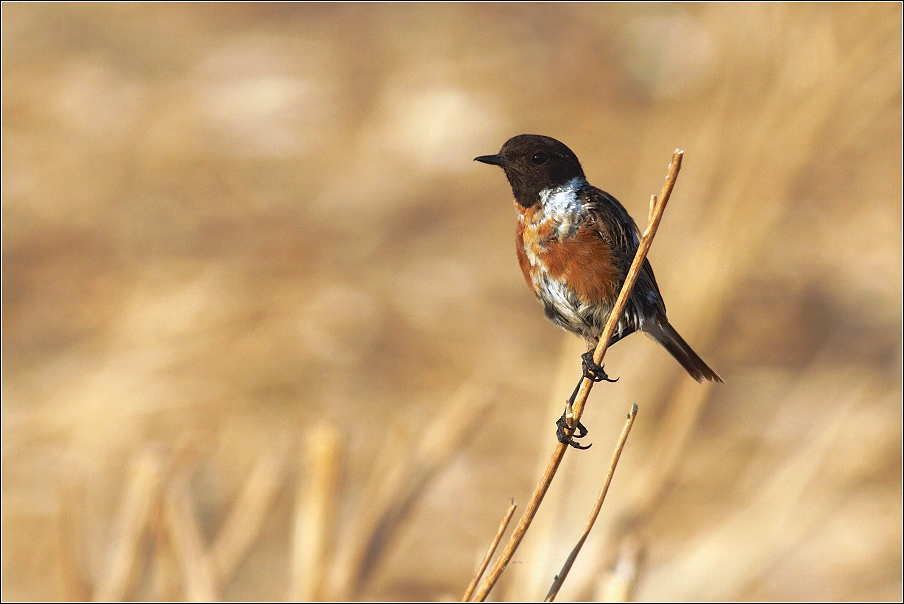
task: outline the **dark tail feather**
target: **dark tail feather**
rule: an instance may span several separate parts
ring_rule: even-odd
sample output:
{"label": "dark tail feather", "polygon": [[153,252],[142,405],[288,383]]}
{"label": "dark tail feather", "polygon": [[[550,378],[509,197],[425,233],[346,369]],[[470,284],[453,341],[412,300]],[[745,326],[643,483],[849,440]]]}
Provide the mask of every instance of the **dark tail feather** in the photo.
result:
{"label": "dark tail feather", "polygon": [[724,383],[721,377],[714,371],[699,357],[670,324],[665,316],[660,315],[656,321],[646,322],[643,326],[643,330],[667,350],[695,380],[701,383],[704,379],[720,383]]}

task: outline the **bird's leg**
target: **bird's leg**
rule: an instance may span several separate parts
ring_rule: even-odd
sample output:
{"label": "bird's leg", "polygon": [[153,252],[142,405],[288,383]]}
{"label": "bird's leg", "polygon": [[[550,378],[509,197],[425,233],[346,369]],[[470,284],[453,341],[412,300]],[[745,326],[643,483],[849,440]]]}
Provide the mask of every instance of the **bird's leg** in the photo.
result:
{"label": "bird's leg", "polygon": [[557,429],[556,435],[559,442],[580,449],[587,449],[592,445],[582,446],[574,440],[582,438],[588,434],[586,427],[578,421],[574,428],[575,433],[570,436],[566,435],[565,431],[568,426],[569,417],[573,418],[572,410],[576,397],[585,378],[595,382],[605,381],[610,382],[617,382],[618,378],[610,379],[601,365],[596,364],[593,360],[594,348],[582,355],[583,374],[566,404],[566,409],[556,423]]}

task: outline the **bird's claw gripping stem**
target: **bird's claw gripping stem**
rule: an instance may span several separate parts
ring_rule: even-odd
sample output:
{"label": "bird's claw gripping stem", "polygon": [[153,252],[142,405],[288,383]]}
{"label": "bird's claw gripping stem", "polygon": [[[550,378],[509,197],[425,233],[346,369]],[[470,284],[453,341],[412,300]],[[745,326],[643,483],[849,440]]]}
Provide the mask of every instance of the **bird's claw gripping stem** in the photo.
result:
{"label": "bird's claw gripping stem", "polygon": [[593,359],[593,349],[585,353],[581,356],[582,360],[583,373],[583,377],[589,379],[594,382],[606,381],[612,383],[616,382],[620,378],[610,379],[604,370],[603,366],[595,363]]}
{"label": "bird's claw gripping stem", "polygon": [[575,433],[571,436],[566,435],[567,424],[566,413],[563,412],[563,415],[556,421],[557,429],[556,435],[559,442],[581,450],[585,450],[590,448],[592,444],[584,446],[578,443],[575,439],[583,438],[588,432],[585,426],[578,421],[575,429]]}

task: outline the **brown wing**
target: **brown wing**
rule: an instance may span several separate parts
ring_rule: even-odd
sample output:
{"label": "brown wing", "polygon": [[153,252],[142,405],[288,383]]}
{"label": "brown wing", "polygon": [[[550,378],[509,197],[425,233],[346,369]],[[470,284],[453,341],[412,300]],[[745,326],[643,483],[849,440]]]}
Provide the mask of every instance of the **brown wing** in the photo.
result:
{"label": "brown wing", "polygon": [[[583,194],[582,199],[593,218],[600,237],[610,244],[619,272],[618,287],[622,284],[632,263],[640,242],[640,233],[637,225],[619,201],[608,193],[594,187],[589,187]],[[637,319],[651,317],[658,313],[665,314],[665,307],[649,260],[645,259],[626,311],[626,316],[636,328],[643,322]]]}

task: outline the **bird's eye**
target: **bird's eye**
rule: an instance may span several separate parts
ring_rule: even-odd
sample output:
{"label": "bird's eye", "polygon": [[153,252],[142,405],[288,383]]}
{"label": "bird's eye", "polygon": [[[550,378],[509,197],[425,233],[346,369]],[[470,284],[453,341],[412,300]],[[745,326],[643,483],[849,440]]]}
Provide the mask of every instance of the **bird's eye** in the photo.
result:
{"label": "bird's eye", "polygon": [[548,160],[547,154],[540,152],[534,154],[531,158],[532,163],[539,166],[545,164]]}

